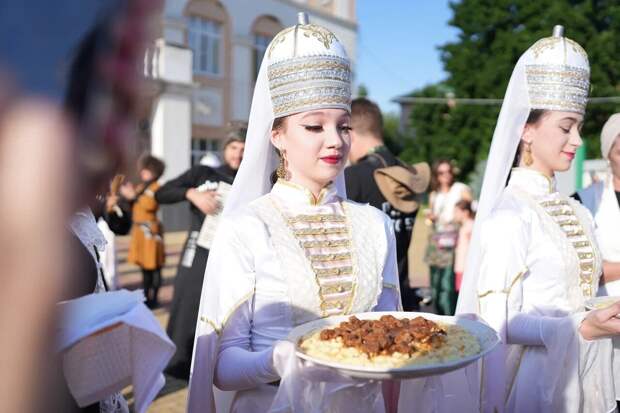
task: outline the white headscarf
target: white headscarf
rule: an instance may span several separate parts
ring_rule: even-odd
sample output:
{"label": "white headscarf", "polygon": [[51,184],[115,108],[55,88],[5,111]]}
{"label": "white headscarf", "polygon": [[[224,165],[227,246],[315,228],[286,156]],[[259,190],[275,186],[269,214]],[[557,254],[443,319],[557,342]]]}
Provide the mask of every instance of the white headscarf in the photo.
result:
{"label": "white headscarf", "polygon": [[604,159],[609,159],[609,154],[617,137],[620,135],[620,113],[616,113],[611,116],[607,121],[603,127],[601,134],[601,152]]}

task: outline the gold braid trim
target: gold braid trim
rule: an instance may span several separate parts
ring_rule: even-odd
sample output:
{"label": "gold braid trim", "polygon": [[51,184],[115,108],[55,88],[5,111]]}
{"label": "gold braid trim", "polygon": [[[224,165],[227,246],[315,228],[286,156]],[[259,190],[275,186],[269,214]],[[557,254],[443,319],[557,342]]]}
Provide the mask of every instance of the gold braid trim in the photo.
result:
{"label": "gold braid trim", "polygon": [[238,303],[234,305],[232,309],[226,314],[223,321],[220,327],[213,321],[203,316],[200,316],[200,321],[208,323],[214,330],[219,337],[229,319],[236,310],[242,305],[250,298],[254,295],[254,290],[244,296]]}
{"label": "gold braid trim", "polygon": [[527,268],[517,274],[512,281],[508,289],[500,290],[499,291],[495,290],[491,290],[485,291],[485,292],[478,295],[479,299],[487,296],[491,294],[504,294],[509,295],[512,289],[516,284],[518,280],[522,278],[524,274],[529,270]]}

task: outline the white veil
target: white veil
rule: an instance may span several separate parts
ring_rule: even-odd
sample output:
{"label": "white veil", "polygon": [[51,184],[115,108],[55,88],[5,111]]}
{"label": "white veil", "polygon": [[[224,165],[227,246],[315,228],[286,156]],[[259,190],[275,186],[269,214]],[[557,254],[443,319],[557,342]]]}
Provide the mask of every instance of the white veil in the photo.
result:
{"label": "white veil", "polygon": [[530,63],[531,58],[529,53],[524,53],[516,64],[509,82],[493,137],[488,158],[471,241],[465,274],[463,279],[456,310],[456,314],[471,313],[478,314],[478,277],[480,266],[480,237],[481,225],[489,215],[497,203],[504,189],[518,147],[522,132],[530,112],[530,105],[526,80],[525,66]]}

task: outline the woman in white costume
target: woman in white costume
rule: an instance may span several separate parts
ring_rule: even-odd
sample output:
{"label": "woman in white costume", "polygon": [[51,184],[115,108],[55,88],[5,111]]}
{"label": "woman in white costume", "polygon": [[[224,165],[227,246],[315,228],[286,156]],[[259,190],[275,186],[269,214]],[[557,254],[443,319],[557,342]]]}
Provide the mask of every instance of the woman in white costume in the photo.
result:
{"label": "woman in white costume", "polygon": [[[601,150],[603,158],[608,161],[608,169],[603,179],[578,192],[578,199],[589,209],[593,216],[596,224],[596,238],[601,251],[603,262],[603,277],[604,283],[599,287],[598,295],[603,296],[607,295],[620,296],[620,239],[617,234],[620,227],[620,113],[616,113],[610,117],[603,127],[601,134]],[[620,374],[620,338],[616,337],[613,339],[614,351],[614,371]],[[620,376],[615,380],[616,394],[616,399],[620,401]]]}
{"label": "woman in white costume", "polygon": [[[243,412],[269,411],[279,389],[291,390],[299,374],[280,376],[274,365],[274,359],[284,359],[276,346],[297,325],[323,317],[375,310],[396,310],[400,307],[393,229],[387,217],[375,208],[347,201],[344,189],[343,169],[349,148],[350,64],[343,47],[332,33],[322,27],[308,23],[302,13],[298,24],[279,33],[267,49],[256,84],[249,121],[245,155],[227,202],[207,265],[197,327],[188,406],[189,412],[224,411],[220,391],[213,397],[212,386],[227,391],[236,391],[230,411]],[[384,408],[379,385],[359,382],[344,383],[307,388],[287,399],[291,411],[372,411],[369,400],[377,402],[378,411]],[[277,169],[278,181],[272,186],[271,174]]]}
{"label": "woman in white costume", "polygon": [[587,210],[575,201],[557,193],[554,172],[568,170],[577,149],[582,143],[580,132],[588,96],[590,71],[586,52],[575,42],[563,36],[563,27],[556,26],[553,36],[539,40],[521,56],[512,74],[494,134],[483,184],[467,269],[456,313],[477,313],[499,333],[502,341],[498,348],[482,362],[482,411],[535,412],[608,412],[616,409],[611,358],[612,349],[609,337],[620,332],[620,321],[613,316],[620,312],[620,303],[607,309],[585,312],[584,302],[596,294],[601,272],[601,257],[594,238],[593,222]]}
{"label": "woman in white costume", "polygon": [[603,127],[601,134],[601,150],[603,158],[608,162],[609,167],[603,179],[578,192],[579,198],[584,205],[591,211],[596,223],[596,235],[603,260],[603,273],[604,283],[599,290],[599,295],[620,295],[620,240],[617,233],[620,228],[620,113],[616,113],[610,117]]}

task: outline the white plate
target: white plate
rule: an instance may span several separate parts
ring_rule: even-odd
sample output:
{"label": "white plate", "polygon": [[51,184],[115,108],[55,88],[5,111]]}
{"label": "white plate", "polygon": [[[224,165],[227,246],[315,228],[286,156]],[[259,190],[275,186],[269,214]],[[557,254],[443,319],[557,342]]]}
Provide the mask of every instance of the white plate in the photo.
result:
{"label": "white plate", "polygon": [[620,300],[620,296],[600,296],[598,297],[594,297],[586,300],[585,305],[586,309],[591,310],[600,309],[605,308],[611,305]]}
{"label": "white plate", "polygon": [[372,379],[385,379],[396,378],[401,379],[422,377],[444,373],[464,367],[490,352],[499,343],[499,338],[496,332],[488,326],[478,321],[458,317],[444,316],[428,313],[402,312],[370,312],[353,315],[362,320],[373,320],[385,315],[391,315],[400,319],[421,316],[427,319],[447,324],[455,324],[462,327],[477,338],[481,347],[480,353],[455,360],[448,361],[443,363],[409,365],[392,369],[364,366],[354,366],[347,364],[323,360],[310,356],[299,349],[300,340],[324,328],[337,325],[342,322],[348,320],[351,315],[329,317],[313,321],[299,326],[292,330],[288,337],[296,346],[296,353],[298,357],[316,364],[336,369],[343,374],[352,377]]}

